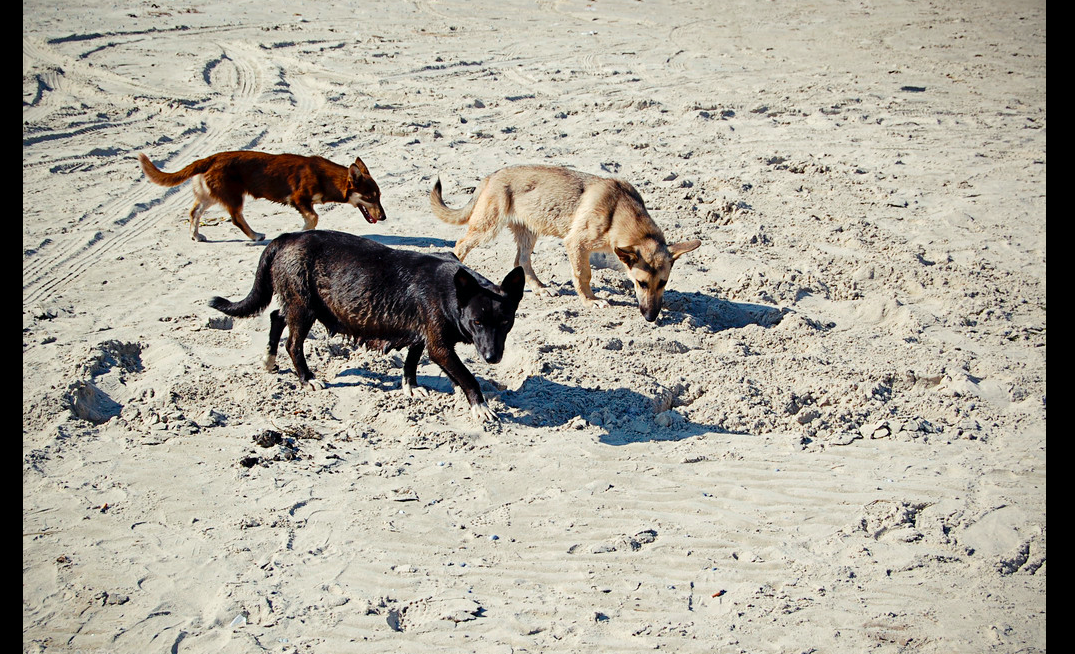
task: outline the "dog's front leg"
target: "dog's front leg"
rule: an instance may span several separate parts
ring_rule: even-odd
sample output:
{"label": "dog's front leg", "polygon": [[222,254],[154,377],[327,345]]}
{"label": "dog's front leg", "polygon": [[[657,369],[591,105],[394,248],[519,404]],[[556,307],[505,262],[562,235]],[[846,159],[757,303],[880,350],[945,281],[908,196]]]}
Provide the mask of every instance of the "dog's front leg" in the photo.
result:
{"label": "dog's front leg", "polygon": [[441,367],[456,386],[462,389],[466,396],[470,405],[472,418],[481,422],[499,420],[498,416],[487,405],[476,378],[464,365],[452,348],[443,346],[437,347],[430,345],[429,350],[429,357]]}
{"label": "dog's front leg", "polygon": [[592,308],[601,308],[610,306],[608,301],[597,297],[593,292],[591,286],[591,269],[589,260],[590,250],[569,236],[565,242],[572,271],[574,284],[577,292],[586,305]]}
{"label": "dog's front leg", "polygon": [[293,205],[300,213],[304,220],[304,230],[311,230],[316,228],[319,220],[319,215],[314,211],[311,200],[306,199],[293,201]]}
{"label": "dog's front leg", "polygon": [[420,343],[410,347],[403,368],[403,372],[401,389],[403,393],[409,397],[413,397],[417,395],[424,397],[428,397],[428,389],[418,385],[416,378],[417,367],[424,349],[424,343]]}

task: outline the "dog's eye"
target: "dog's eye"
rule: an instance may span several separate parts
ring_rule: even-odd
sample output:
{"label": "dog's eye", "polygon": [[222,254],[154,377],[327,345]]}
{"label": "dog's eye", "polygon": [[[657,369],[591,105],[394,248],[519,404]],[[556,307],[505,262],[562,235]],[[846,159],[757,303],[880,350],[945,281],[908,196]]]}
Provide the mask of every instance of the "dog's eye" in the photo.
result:
{"label": "dog's eye", "polygon": [[644,289],[648,288],[649,285],[647,281],[638,281],[638,285],[642,288]]}
{"label": "dog's eye", "polygon": [[473,321],[472,319],[472,324],[476,326],[480,326],[482,324],[480,320],[478,319],[474,319]]}
{"label": "dog's eye", "polygon": [[663,288],[666,284],[666,280],[663,280],[663,279],[658,282],[658,288]]}

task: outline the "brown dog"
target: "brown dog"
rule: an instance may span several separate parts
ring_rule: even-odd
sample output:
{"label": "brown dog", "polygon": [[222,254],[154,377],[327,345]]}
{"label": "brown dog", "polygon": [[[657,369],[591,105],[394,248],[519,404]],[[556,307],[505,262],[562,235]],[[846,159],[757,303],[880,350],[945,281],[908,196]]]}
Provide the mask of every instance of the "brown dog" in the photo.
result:
{"label": "brown dog", "polygon": [[614,252],[627,267],[634,284],[640,310],[647,321],[655,320],[661,309],[663,292],[675,259],[701,245],[699,239],[667,245],[662,232],[649,215],[637,190],[624,180],[600,177],[562,167],[526,165],[503,168],[483,180],[467,205],[460,209],[451,209],[443,202],[440,179],[436,182],[429,198],[435,217],[452,224],[469,224],[468,231],[456,244],[454,251],[461,262],[473,248],[491,241],[505,226],[512,231],[517,245],[516,266],[521,266],[533,291],[540,295],[554,295],[534,274],[530,258],[538,236],[554,236],[564,240],[573,274],[574,285],[581,299],[589,306],[608,306],[608,302],[595,296],[590,286],[591,272],[589,257],[591,252]]}
{"label": "brown dog", "polygon": [[243,231],[246,236],[255,241],[264,239],[264,234],[253,232],[242,215],[244,195],[289,205],[298,210],[305,220],[304,230],[314,229],[319,221],[312,205],[330,202],[348,203],[359,208],[366,220],[371,224],[385,219],[378,186],[359,157],[349,168],[320,157],[291,154],[271,154],[253,151],[231,151],[218,153],[196,161],[175,173],[162,172],[141,152],[138,156],[143,171],[151,181],[161,186],[174,187],[193,177],[195,202],[190,212],[190,230],[193,241],[206,241],[205,237],[199,233],[200,219],[206,209],[218,203],[226,208],[233,224]]}

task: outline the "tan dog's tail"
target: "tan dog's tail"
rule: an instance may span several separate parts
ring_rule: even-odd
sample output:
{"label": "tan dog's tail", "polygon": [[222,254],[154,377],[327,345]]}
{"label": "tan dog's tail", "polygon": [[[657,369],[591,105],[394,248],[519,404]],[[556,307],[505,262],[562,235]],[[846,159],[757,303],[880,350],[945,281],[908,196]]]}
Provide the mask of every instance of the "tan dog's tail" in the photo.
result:
{"label": "tan dog's tail", "polygon": [[174,187],[194,176],[205,172],[213,162],[211,157],[198,160],[175,173],[167,173],[160,170],[142,152],[138,156],[142,169],[147,177],[156,184],[167,187]]}
{"label": "tan dog's tail", "polygon": [[466,223],[469,220],[481,191],[485,187],[485,182],[475,191],[467,205],[459,209],[452,209],[445,204],[442,198],[442,189],[439,176],[430,194],[430,201],[433,214],[439,219],[445,222],[458,225]]}

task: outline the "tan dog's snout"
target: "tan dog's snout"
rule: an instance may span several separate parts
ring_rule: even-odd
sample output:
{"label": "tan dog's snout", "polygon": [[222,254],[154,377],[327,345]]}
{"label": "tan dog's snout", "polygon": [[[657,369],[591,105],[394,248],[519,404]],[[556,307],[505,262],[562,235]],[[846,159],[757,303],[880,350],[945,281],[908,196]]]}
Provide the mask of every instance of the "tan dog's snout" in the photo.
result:
{"label": "tan dog's snout", "polygon": [[658,316],[662,307],[663,297],[663,292],[648,293],[640,289],[636,293],[639,303],[639,309],[645,319],[649,322],[653,322]]}
{"label": "tan dog's snout", "polygon": [[634,284],[640,311],[645,319],[650,322],[655,321],[661,311],[664,291],[674,262],[682,255],[699,247],[701,241],[697,240],[676,243],[666,248],[663,244],[650,250],[639,248],[615,248],[615,252],[627,268]]}

